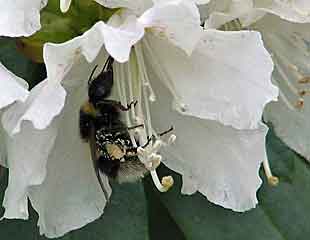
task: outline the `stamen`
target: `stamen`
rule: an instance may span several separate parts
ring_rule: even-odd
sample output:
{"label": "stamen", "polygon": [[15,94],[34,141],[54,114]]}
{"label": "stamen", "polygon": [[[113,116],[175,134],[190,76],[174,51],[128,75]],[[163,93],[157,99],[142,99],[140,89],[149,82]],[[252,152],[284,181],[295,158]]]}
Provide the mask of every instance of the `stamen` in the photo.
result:
{"label": "stamen", "polygon": [[278,177],[274,176],[271,171],[269,163],[267,158],[265,158],[263,162],[264,171],[268,181],[269,185],[273,186],[277,186],[279,184],[279,180]]}
{"label": "stamen", "polygon": [[160,64],[157,56],[153,49],[151,47],[147,39],[147,37],[143,42],[143,46],[145,46],[147,51],[144,52],[149,55],[150,59],[151,57],[153,61],[152,62],[154,65],[154,69],[156,69],[156,73],[160,75],[158,76],[165,81],[171,93],[174,98],[179,104],[180,109],[184,112],[188,109],[187,108],[185,104],[181,103],[181,98],[175,90],[176,89],[173,82],[170,78],[169,75],[162,66],[162,64]]}
{"label": "stamen", "polygon": [[[129,60],[129,63],[126,64],[127,68],[127,75],[129,94],[129,99],[131,103],[134,100],[133,95],[133,89],[132,82],[133,84],[132,80],[133,82],[132,76],[131,65],[132,61]],[[131,108],[130,111],[132,120],[133,119],[137,118],[136,117],[135,108]],[[131,60],[132,58],[132,53],[130,56]]]}
{"label": "stamen", "polygon": [[[128,82],[130,85],[131,83],[130,81],[126,81],[125,77],[126,75],[123,64],[114,64],[115,68],[116,71],[114,73],[116,76],[115,80],[117,84],[118,93],[120,101],[124,106],[127,105],[126,86],[124,85]],[[129,113],[127,110],[125,113],[126,125],[129,126],[133,125],[130,119]],[[133,145],[135,148],[137,145],[134,137],[134,133],[130,132],[129,131],[130,138]],[[133,102],[133,99],[130,99],[130,102]],[[130,110],[134,109],[134,107],[131,107]],[[131,77],[131,76],[129,73],[128,75]]]}
{"label": "stamen", "polygon": [[[275,63],[277,67],[277,71],[281,78],[281,82],[275,79],[279,86],[284,82],[292,94],[294,95],[290,98],[294,98],[290,101],[289,99],[279,87],[280,93],[280,97],[290,110],[294,111],[298,110],[300,111],[304,109],[305,101],[303,97],[309,94],[310,92],[308,89],[299,89],[298,86],[296,88],[296,83],[305,84],[309,81],[310,83],[310,78],[303,76],[299,69],[295,64],[291,63],[289,59],[285,55],[281,54],[273,53],[272,56]],[[277,36],[271,34],[266,36],[271,40],[267,42],[273,42],[281,46],[281,42]],[[294,40],[288,39],[292,45],[296,44]],[[297,82],[292,81],[292,77],[295,81]]]}
{"label": "stamen", "polygon": [[138,59],[139,67],[144,78],[142,79],[144,80],[143,85],[148,88],[149,92],[149,100],[152,102],[156,101],[156,96],[154,92],[150,83],[144,62],[144,58],[142,54],[142,49],[140,45],[141,44],[137,44],[136,49],[136,54]]}
{"label": "stamen", "polygon": [[[277,66],[277,70],[284,81],[292,92],[296,95],[298,95],[298,91],[297,89],[289,79],[287,75],[279,62],[276,57],[272,59],[274,60],[274,62]],[[279,56],[278,59],[280,59],[281,60]]]}
{"label": "stamen", "polygon": [[294,107],[289,101],[281,89],[279,87],[279,96],[290,110],[293,111],[297,110],[294,108]]}
{"label": "stamen", "polygon": [[151,161],[150,170],[152,170],[152,171],[156,169],[160,164],[162,160],[162,156],[157,154],[153,154],[155,153],[151,154],[150,158],[152,159]]}
{"label": "stamen", "polygon": [[[175,136],[170,136],[167,144],[160,139],[161,134],[157,136],[152,127],[151,117],[150,102],[155,101],[156,97],[153,91],[146,69],[142,46],[138,44],[134,46],[134,50],[131,55],[129,63],[123,68],[119,66],[117,70],[121,73],[117,75],[119,79],[118,88],[121,102],[127,99],[126,90],[128,90],[130,101],[137,100],[138,102],[136,109],[131,109],[128,113],[127,118],[128,123],[132,118],[138,124],[142,124],[146,127],[143,129],[138,129],[137,136],[138,134],[140,146],[137,149],[137,153],[140,160],[150,172],[155,185],[160,192],[166,192],[173,184],[173,178],[169,176],[165,177],[160,181],[155,170],[160,164],[162,160],[162,156],[158,152],[162,146],[166,146],[175,141]],[[126,89],[125,87],[126,81],[128,84]],[[127,79],[124,77],[127,73]],[[123,69],[125,73],[122,74]]]}
{"label": "stamen", "polygon": [[174,182],[173,178],[170,176],[166,176],[162,178],[161,183],[160,181],[157,174],[156,170],[150,172],[151,174],[152,179],[155,185],[160,192],[165,192],[167,191],[173,186]]}
{"label": "stamen", "polygon": [[[143,87],[142,85],[143,90],[147,87],[149,89],[151,89],[150,93],[151,95],[154,94],[152,89],[148,78],[145,69],[144,61],[143,57],[141,53],[142,49],[141,49],[139,44],[137,44],[136,48],[135,46],[136,57],[137,55],[138,67],[139,75],[142,79],[142,81]],[[141,91],[144,98],[144,105],[146,112],[147,130],[147,135],[152,135],[153,131],[151,121],[151,117],[149,103],[149,99],[147,99],[147,95],[146,91]]]}
{"label": "stamen", "polygon": [[303,89],[305,90],[300,90],[299,93],[300,96],[303,97],[309,94],[310,92],[310,90],[308,89]]}
{"label": "stamen", "polygon": [[161,148],[163,142],[160,140],[156,140],[154,144],[153,143],[152,152],[156,152],[159,151],[160,147]]}

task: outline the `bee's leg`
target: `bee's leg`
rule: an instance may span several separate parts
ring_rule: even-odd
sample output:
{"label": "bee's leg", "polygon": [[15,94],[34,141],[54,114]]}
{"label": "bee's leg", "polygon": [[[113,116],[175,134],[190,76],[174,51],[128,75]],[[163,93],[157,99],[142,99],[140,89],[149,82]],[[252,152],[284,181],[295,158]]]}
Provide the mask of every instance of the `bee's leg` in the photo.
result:
{"label": "bee's leg", "polygon": [[160,136],[166,135],[168,133],[174,130],[174,127],[172,126],[167,130],[158,134]]}
{"label": "bee's leg", "polygon": [[[156,136],[154,135],[150,136],[147,138],[147,142],[141,147],[143,148],[147,147],[150,143],[150,142],[156,138]],[[161,136],[165,135],[170,132],[173,131],[174,128],[173,127],[172,125],[169,129],[163,132],[156,134],[161,137]]]}
{"label": "bee's leg", "polygon": [[138,100],[135,100],[127,104],[127,106],[123,106],[121,103],[121,102],[116,101],[112,100],[101,100],[103,101],[98,101],[97,106],[100,107],[100,105],[104,105],[109,104],[107,105],[112,105],[117,108],[121,111],[129,111],[131,108],[136,106],[138,102],[136,101]]}
{"label": "bee's leg", "polygon": [[91,84],[92,78],[98,66],[97,64],[92,71],[89,77],[88,81],[88,85],[90,85]]}
{"label": "bee's leg", "polygon": [[136,129],[137,128],[144,127],[144,124],[140,124],[138,125],[133,126],[129,127],[115,128],[110,128],[109,131],[114,132],[118,132],[117,135],[125,133],[130,130]]}
{"label": "bee's leg", "polygon": [[138,102],[137,100],[135,100],[131,101],[129,104],[128,102],[126,107],[121,105],[119,106],[122,108],[119,108],[123,111],[127,111],[131,109],[131,108],[136,106]]}

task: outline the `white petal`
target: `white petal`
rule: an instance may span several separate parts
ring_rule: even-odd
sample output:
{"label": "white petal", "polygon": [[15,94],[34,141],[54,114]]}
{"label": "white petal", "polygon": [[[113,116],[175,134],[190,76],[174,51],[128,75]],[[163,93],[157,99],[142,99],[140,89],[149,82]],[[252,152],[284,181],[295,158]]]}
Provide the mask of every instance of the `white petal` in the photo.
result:
{"label": "white petal", "polygon": [[[2,91],[0,95],[0,108],[1,110],[0,115],[0,119],[2,119],[3,113],[3,108],[15,102],[21,102],[25,101],[29,94],[28,90],[28,86],[27,82],[22,79],[18,77],[8,70],[0,63],[0,83]],[[5,142],[6,134],[1,123],[0,124],[0,137],[1,141],[0,148],[0,165],[7,167],[6,158],[6,149]]]}
{"label": "white petal", "polygon": [[202,35],[202,29],[200,26],[200,17],[198,9],[195,4],[188,0],[181,0],[177,1],[160,2],[153,7],[149,9],[139,18],[139,22],[141,22],[146,28],[151,28],[151,32],[164,39],[167,39],[177,46],[183,49],[186,53],[190,55],[200,39]]}
{"label": "white petal", "polygon": [[226,127],[214,121],[204,120],[188,116],[184,116],[170,109],[168,103],[172,101],[172,97],[168,95],[167,90],[160,86],[158,81],[153,78],[152,84],[156,86],[156,93],[158,93],[158,101],[152,104],[152,123],[156,131],[160,131],[173,124],[177,138],[175,143],[167,148],[163,154],[164,158],[164,163],[170,168],[183,175],[183,184],[182,193],[189,194],[199,191],[206,196],[209,200],[226,208],[232,209],[236,211],[244,211],[253,208],[257,203],[256,192],[261,183],[258,173],[261,162],[266,158],[265,147],[265,136],[267,131],[265,126],[260,125],[258,129],[250,130],[237,130],[230,127]]}
{"label": "white petal", "polygon": [[96,56],[103,45],[110,54],[112,56],[119,62],[124,62],[128,60],[131,47],[142,38],[144,34],[144,30],[143,26],[139,24],[134,16],[129,16],[122,25],[117,28],[104,24],[106,23],[100,22],[96,23],[89,31],[85,33],[81,39],[82,49],[83,53],[89,62],[93,60]]}
{"label": "white petal", "polygon": [[[4,205],[6,209],[4,218],[21,218],[26,219],[28,215],[27,206],[27,195],[30,199],[33,206],[39,215],[39,222],[40,232],[49,237],[59,237],[72,230],[79,228],[96,219],[103,213],[106,201],[96,177],[90,157],[89,146],[79,138],[79,108],[87,97],[87,81],[91,71],[98,63],[101,67],[108,56],[104,52],[90,65],[84,57],[73,60],[66,74],[61,73],[63,86],[67,93],[65,105],[60,115],[52,121],[45,130],[37,130],[27,121],[21,122],[21,131],[9,139],[8,148],[9,185],[5,197]],[[39,95],[47,82],[45,81],[36,87],[29,98],[34,102],[40,99]],[[51,50],[55,53],[70,47],[66,45],[49,45],[47,52],[52,56]],[[24,103],[18,102],[9,108],[8,111],[17,112],[24,107]],[[46,110],[54,110],[43,100],[41,111],[45,105]],[[37,112],[37,118],[44,118],[46,112]],[[105,185],[107,192],[112,192],[105,177]],[[75,46],[72,42],[71,48]]]}
{"label": "white petal", "polygon": [[136,1],[128,0],[94,0],[98,3],[108,8],[121,8],[119,7],[126,8],[132,10],[138,14],[143,12],[144,11],[148,8],[152,6],[153,3],[152,0],[134,0]]}
{"label": "white petal", "polygon": [[307,0],[291,0],[287,1],[279,0],[267,0],[269,1],[261,0],[256,1],[250,0],[227,0],[223,1],[211,1],[208,10],[204,9],[201,15],[205,16],[210,14],[210,17],[207,22],[206,25],[210,27],[216,28],[223,24],[236,18],[239,18],[244,26],[247,26],[253,23],[262,17],[265,13],[269,13],[277,15],[282,18],[290,21],[302,23],[310,22],[310,2]]}
{"label": "white petal", "polygon": [[[186,1],[192,2],[198,5],[206,4],[210,2],[210,0],[188,0]],[[153,0],[154,3],[162,3],[166,2],[166,3],[170,1],[170,2],[177,1],[175,0]]]}
{"label": "white petal", "polygon": [[304,0],[295,0],[287,1],[277,0],[273,0],[272,3],[264,1],[258,1],[255,7],[277,15],[284,19],[295,22],[303,23],[310,22],[310,1]]}
{"label": "white petal", "polygon": [[11,108],[3,114],[2,121],[3,125],[7,132],[11,135],[15,134],[20,131],[21,125],[22,122],[27,120],[32,122],[35,128],[39,129],[43,129],[47,127],[50,123],[54,117],[58,115],[62,109],[65,100],[66,92],[60,84],[51,84],[46,80],[45,80],[32,89],[28,98],[24,103],[20,103],[15,106]]}
{"label": "white petal", "polygon": [[63,13],[67,12],[69,9],[71,4],[71,0],[60,0],[60,8]]}
{"label": "white petal", "polygon": [[[104,43],[107,50],[114,58],[120,62],[128,60],[131,47],[134,44],[143,36],[144,32],[143,27],[138,25],[135,19],[130,17],[118,29],[107,25],[100,21],[91,29],[82,36],[61,44],[46,44],[44,47],[44,59],[47,70],[47,79],[31,90],[30,96],[24,104],[19,106],[18,111],[11,111],[5,114],[3,118],[3,125],[10,134],[16,134],[20,129],[20,124],[26,120],[31,121],[37,129],[43,129],[47,127],[56,115],[60,113],[64,105],[66,94],[66,90],[62,87],[65,85],[76,85],[81,83],[81,81],[87,82],[87,80],[91,71],[81,73],[84,69],[80,68],[72,70],[73,65],[85,61],[84,56],[90,61],[93,61],[100,51]],[[11,98],[6,98],[5,101],[11,101]],[[80,74],[78,78],[76,77],[79,72]]]}
{"label": "white petal", "polygon": [[[58,126],[59,131],[53,148],[48,157],[46,169],[47,175],[45,180],[42,185],[30,188],[30,199],[39,216],[38,224],[40,228],[40,233],[50,237],[59,237],[72,230],[80,228],[100,217],[103,212],[106,202],[104,195],[97,180],[90,156],[89,144],[82,142],[79,136],[79,130],[78,126],[79,122],[79,109],[87,94],[86,83],[76,87],[67,88],[68,94],[65,107]],[[103,178],[108,192],[111,193],[107,178]]]}
{"label": "white petal", "polygon": [[2,93],[1,91],[0,98],[0,109],[18,100],[21,101],[25,101],[28,96],[29,92],[28,91],[28,86],[27,82],[22,79],[18,77],[8,70],[0,63],[0,82]]}
{"label": "white petal", "polygon": [[200,8],[203,19],[208,18],[205,24],[207,28],[217,28],[226,23],[237,18],[240,20],[243,26],[247,26],[256,21],[265,15],[266,11],[264,9],[256,8],[255,7],[253,0],[239,0],[235,1],[231,0],[227,0],[223,1],[211,1],[207,8]]}
{"label": "white petal", "polygon": [[[310,116],[310,96],[308,92],[304,97],[300,96],[299,92],[305,91],[309,91],[310,87],[309,83],[302,84],[298,82],[304,77],[310,77],[310,68],[309,59],[310,53],[309,48],[310,36],[309,32],[310,24],[295,24],[282,20],[277,17],[268,16],[254,26],[262,31],[266,45],[273,54],[275,65],[275,71],[273,75],[274,80],[278,85],[280,89],[280,93],[279,102],[268,105],[264,114],[265,120],[272,123],[276,133],[285,143],[307,159],[310,160],[310,124],[309,120]],[[303,98],[304,102],[303,106],[298,106],[298,102]],[[276,31],[273,29],[279,29]]]}
{"label": "white petal", "polygon": [[28,36],[39,30],[41,28],[40,21],[40,10],[47,4],[47,0],[32,0],[30,1],[20,0],[9,1],[5,0],[0,0],[1,9],[0,12],[0,36],[7,36],[11,37],[24,36]]}
{"label": "white petal", "polygon": [[[243,31],[239,32],[222,32],[214,30],[210,30],[204,32],[204,37],[190,58],[181,51],[171,45],[166,44],[164,41],[148,38],[150,46],[146,52],[157,73],[163,72],[161,78],[166,85],[175,95],[175,105],[180,112],[187,115],[219,121],[225,125],[230,125],[238,129],[249,128],[256,128],[261,119],[263,109],[266,103],[276,99],[278,91],[276,87],[272,85],[270,79],[273,66],[270,56],[264,47],[259,33]],[[156,61],[161,63],[155,65]]]}
{"label": "white petal", "polygon": [[[0,142],[1,140],[0,149],[0,179],[1,177],[1,166],[8,168],[7,161],[7,155],[6,138],[7,136],[5,130],[3,128],[2,124],[0,124]],[[2,113],[0,116],[1,119],[2,115]]]}
{"label": "white petal", "polygon": [[201,4],[206,4],[210,2],[210,0],[193,0],[195,3],[200,5]]}
{"label": "white petal", "polygon": [[[46,171],[46,161],[51,148],[53,147],[54,141],[57,133],[57,129],[55,123],[43,131],[33,129],[32,125],[28,122],[25,122],[22,126],[21,132],[12,137],[8,136],[6,137],[7,141],[7,151],[8,155],[7,160],[7,166],[9,169],[9,179],[8,186],[5,193],[5,197],[3,202],[3,206],[5,209],[4,218],[13,218],[28,219],[28,200],[27,198],[29,187],[35,185],[41,184],[45,177]],[[10,108],[14,110],[15,106]]]}

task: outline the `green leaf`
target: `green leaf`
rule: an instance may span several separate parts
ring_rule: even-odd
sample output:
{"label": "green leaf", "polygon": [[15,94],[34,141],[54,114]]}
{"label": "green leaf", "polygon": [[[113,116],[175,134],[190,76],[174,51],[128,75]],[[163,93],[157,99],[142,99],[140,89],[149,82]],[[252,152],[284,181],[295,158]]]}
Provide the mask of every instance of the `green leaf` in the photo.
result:
{"label": "green leaf", "polygon": [[14,39],[6,38],[0,38],[0,60],[3,65],[15,74],[20,77],[27,81],[32,88],[36,84],[44,79],[46,75],[45,70],[45,66],[42,64],[37,64],[33,62],[27,58],[21,53],[17,50],[16,43]]}
{"label": "green leaf", "polygon": [[262,171],[261,175],[264,179],[264,183],[258,194],[259,204],[255,209],[245,213],[236,213],[210,203],[204,196],[198,193],[191,196],[180,195],[181,180],[180,176],[165,168],[160,169],[160,173],[164,175],[173,174],[176,184],[169,192],[162,194],[158,193],[154,188],[149,177],[146,181],[146,186],[148,190],[153,189],[155,196],[165,207],[187,239],[194,240],[243,240],[241,239],[262,240],[268,239],[277,240],[305,240],[309,239],[310,233],[309,223],[310,219],[310,173],[308,163],[303,159],[292,151],[287,148],[271,131],[268,135],[267,142],[268,155],[271,162],[271,166],[275,174],[280,178],[280,184],[276,187],[272,187],[267,184]]}
{"label": "green leaf", "polygon": [[183,233],[167,210],[167,209],[158,199],[155,192],[147,186],[149,184],[145,182],[145,189],[147,201],[148,214],[149,222],[149,228],[150,240],[172,240],[170,239],[184,240],[186,239]]}
{"label": "green leaf", "polygon": [[[113,192],[109,204],[108,204],[102,217],[80,229],[69,233],[58,239],[65,240],[95,240],[99,239],[106,240],[132,239],[137,240],[148,240],[148,225],[146,207],[146,202],[142,182],[137,183],[117,185],[113,186]],[[26,221],[20,220],[3,220],[0,224],[0,235],[1,239],[20,239],[24,240],[47,239],[44,237],[39,235],[39,230],[36,225],[37,221],[37,216],[34,210],[31,207],[30,212],[30,219]],[[6,177],[5,175],[0,182],[0,200],[2,200],[6,184],[7,184]],[[0,212],[1,216],[3,213],[3,208]]]}

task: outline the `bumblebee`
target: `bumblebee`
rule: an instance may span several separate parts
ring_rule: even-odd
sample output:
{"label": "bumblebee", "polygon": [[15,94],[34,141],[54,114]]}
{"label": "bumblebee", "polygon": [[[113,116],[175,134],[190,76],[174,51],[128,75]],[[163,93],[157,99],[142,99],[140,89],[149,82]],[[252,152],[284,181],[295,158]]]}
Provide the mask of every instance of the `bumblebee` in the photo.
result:
{"label": "bumblebee", "polygon": [[114,60],[110,55],[104,66],[102,71],[96,78],[92,79],[97,66],[93,69],[88,81],[88,100],[81,106],[79,116],[79,124],[80,136],[84,141],[89,142],[93,164],[98,180],[102,189],[105,194],[106,198],[108,197],[103,185],[100,173],[101,172],[119,183],[136,181],[144,176],[147,170],[142,162],[138,159],[137,150],[133,145],[130,139],[129,131],[133,129],[143,127],[143,125],[139,125],[131,127],[127,127],[121,120],[121,112],[129,110],[137,104],[136,100],[126,105],[128,106],[123,106],[120,102],[107,99],[110,96],[113,84],[113,64]]}

